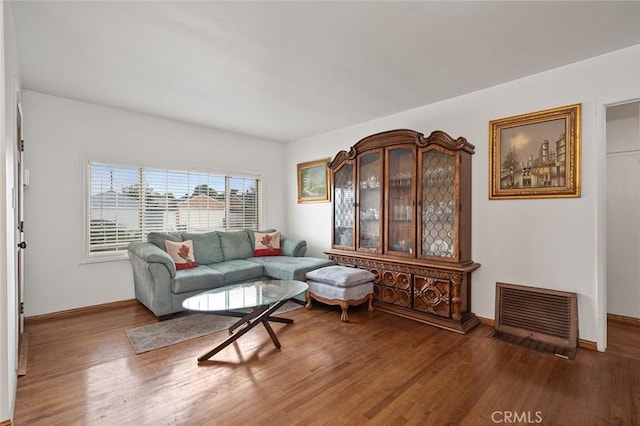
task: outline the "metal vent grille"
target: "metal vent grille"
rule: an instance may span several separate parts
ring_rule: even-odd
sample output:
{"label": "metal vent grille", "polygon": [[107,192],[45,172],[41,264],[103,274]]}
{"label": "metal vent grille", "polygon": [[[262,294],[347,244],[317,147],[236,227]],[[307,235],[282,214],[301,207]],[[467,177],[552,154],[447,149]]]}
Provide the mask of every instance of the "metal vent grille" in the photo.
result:
{"label": "metal vent grille", "polygon": [[502,283],[496,283],[496,319],[495,328],[497,332],[530,339],[535,341],[558,346],[568,349],[573,349],[577,348],[578,336],[577,298],[574,293]]}

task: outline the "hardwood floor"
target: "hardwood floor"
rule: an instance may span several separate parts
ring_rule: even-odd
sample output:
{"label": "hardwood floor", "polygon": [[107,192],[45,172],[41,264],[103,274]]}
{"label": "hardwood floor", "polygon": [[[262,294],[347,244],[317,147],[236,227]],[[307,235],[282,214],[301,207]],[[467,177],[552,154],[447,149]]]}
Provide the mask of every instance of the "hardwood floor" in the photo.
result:
{"label": "hardwood floor", "polygon": [[609,318],[607,331],[608,339],[607,352],[633,358],[640,361],[640,322],[631,322],[614,318]]}
{"label": "hardwood floor", "polygon": [[[612,350],[603,354],[581,348],[573,361],[516,347],[490,338],[492,329],[483,324],[464,336],[380,312],[368,312],[365,306],[350,309],[350,323],[340,322],[339,308],[316,305],[313,310],[300,309],[284,314],[296,320],[293,325],[273,324],[283,347],[277,351],[265,330],[258,327],[200,367],[195,359],[213,346],[221,334],[207,336],[139,355],[132,351],[123,330],[156,321],[142,306],[129,306],[93,314],[28,325],[29,341],[27,376],[19,378],[14,425],[320,425],[324,424],[421,425],[480,425],[518,423],[577,425],[640,425],[640,352]],[[640,342],[638,329],[627,335]]]}

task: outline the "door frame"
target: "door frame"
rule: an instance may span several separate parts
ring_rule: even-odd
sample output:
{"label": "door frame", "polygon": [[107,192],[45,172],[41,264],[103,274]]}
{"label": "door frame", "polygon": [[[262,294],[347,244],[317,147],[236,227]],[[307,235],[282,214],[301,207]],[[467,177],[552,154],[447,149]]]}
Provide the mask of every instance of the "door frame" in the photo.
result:
{"label": "door frame", "polygon": [[16,256],[15,260],[16,270],[15,274],[17,294],[18,326],[18,332],[21,337],[24,331],[24,311],[23,307],[24,299],[24,250],[17,245],[24,241],[24,158],[23,135],[23,117],[21,103],[16,104],[16,121],[14,167],[15,167],[14,182],[15,209],[14,220],[14,225],[16,248]]}
{"label": "door frame", "polygon": [[606,132],[607,128],[606,117],[606,108],[634,102],[640,102],[640,92],[609,99],[597,101],[595,111],[595,139],[596,161],[595,167],[596,187],[596,274],[596,298],[595,302],[596,326],[596,340],[597,350],[601,352],[606,351],[607,345],[607,261],[606,206],[607,202],[606,179]]}

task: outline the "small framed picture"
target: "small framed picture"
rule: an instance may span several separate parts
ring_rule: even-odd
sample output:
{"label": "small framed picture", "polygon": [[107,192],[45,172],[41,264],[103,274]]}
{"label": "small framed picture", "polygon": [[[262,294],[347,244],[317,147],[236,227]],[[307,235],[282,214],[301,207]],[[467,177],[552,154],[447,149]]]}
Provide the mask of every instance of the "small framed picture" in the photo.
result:
{"label": "small framed picture", "polygon": [[329,158],[297,164],[298,203],[325,202],[330,201],[330,174],[327,166]]}
{"label": "small framed picture", "polygon": [[527,198],[547,198],[580,197],[580,128],[581,104],[567,106],[490,121],[490,199]]}

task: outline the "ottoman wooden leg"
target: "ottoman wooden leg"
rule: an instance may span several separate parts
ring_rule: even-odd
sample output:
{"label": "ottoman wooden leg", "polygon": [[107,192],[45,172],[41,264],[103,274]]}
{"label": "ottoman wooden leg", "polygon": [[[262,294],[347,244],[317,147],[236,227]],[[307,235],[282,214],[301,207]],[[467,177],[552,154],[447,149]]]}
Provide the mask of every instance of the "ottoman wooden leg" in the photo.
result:
{"label": "ottoman wooden leg", "polygon": [[340,301],[339,305],[340,305],[342,311],[341,316],[341,321],[346,322],[350,321],[349,320],[348,315],[348,309],[349,305],[348,301]]}
{"label": "ottoman wooden leg", "polygon": [[306,303],[305,308],[307,309],[311,309],[312,307],[312,303],[311,292],[309,291],[307,291],[305,295],[306,297]]}
{"label": "ottoman wooden leg", "polygon": [[372,292],[369,296],[368,311],[370,312],[374,311],[373,304],[374,296]]}

